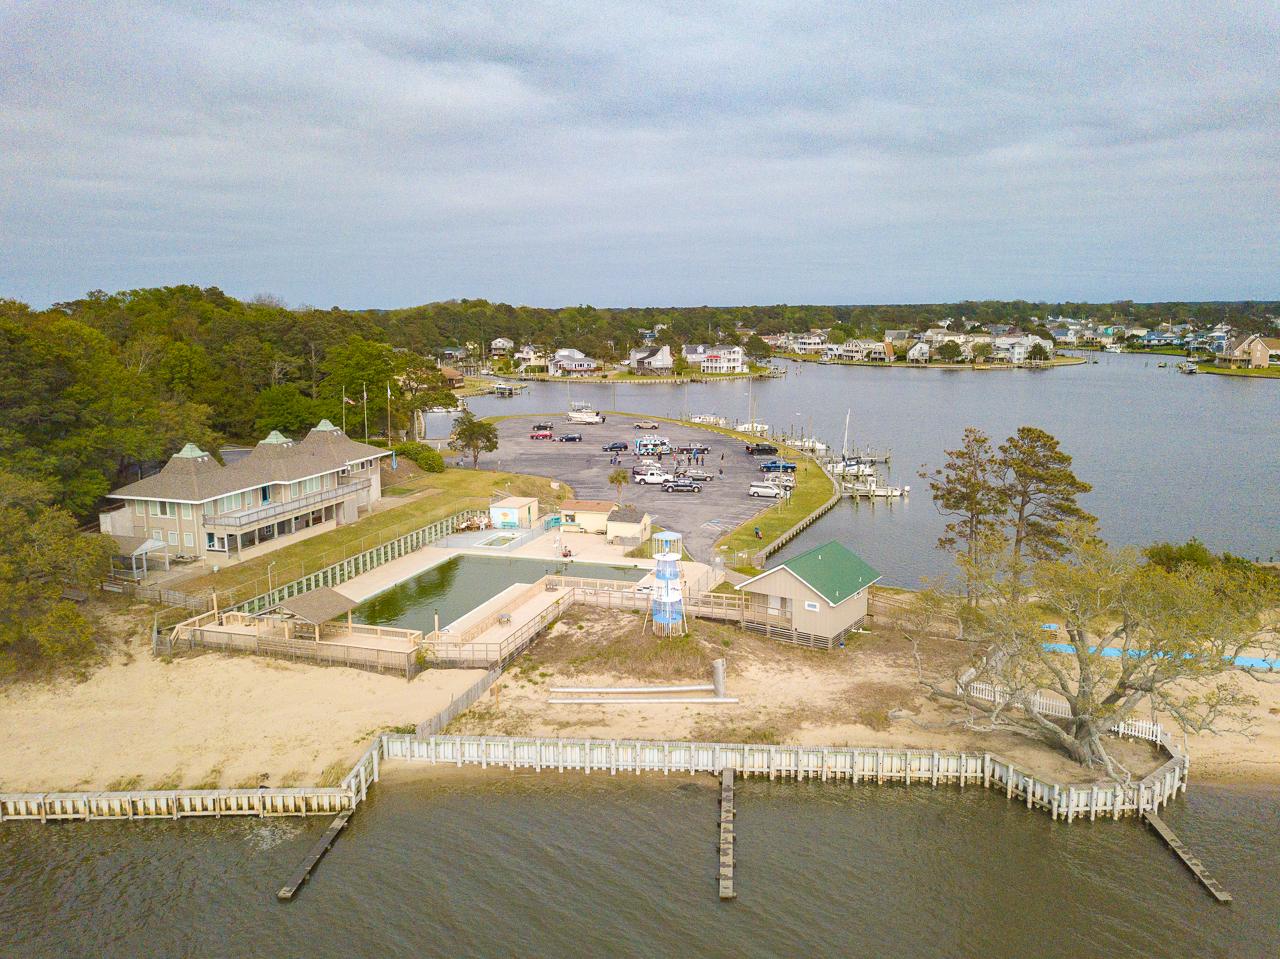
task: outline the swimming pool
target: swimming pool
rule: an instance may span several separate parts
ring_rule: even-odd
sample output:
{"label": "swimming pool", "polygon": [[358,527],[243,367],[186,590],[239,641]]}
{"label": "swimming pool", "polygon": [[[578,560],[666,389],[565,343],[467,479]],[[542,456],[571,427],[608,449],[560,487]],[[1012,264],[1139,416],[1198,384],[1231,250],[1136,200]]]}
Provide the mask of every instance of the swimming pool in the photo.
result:
{"label": "swimming pool", "polygon": [[363,624],[393,626],[430,632],[434,627],[435,615],[438,610],[440,625],[447,625],[516,583],[534,583],[546,574],[557,573],[585,578],[612,579],[637,582],[648,573],[647,569],[594,563],[483,556],[461,555],[435,566],[368,599],[353,610],[353,620]]}

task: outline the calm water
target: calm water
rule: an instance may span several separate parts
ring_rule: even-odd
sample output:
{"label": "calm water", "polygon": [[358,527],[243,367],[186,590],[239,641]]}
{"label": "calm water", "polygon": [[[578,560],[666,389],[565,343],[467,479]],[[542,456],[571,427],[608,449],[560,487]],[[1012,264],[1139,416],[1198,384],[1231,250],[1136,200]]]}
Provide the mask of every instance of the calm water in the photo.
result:
{"label": "calm water", "polygon": [[516,583],[534,583],[544,575],[555,573],[585,578],[639,580],[646,574],[647,570],[581,562],[562,562],[520,558],[486,557],[467,555],[448,560],[369,599],[353,611],[353,617],[361,623],[402,627],[430,632],[434,627],[436,610],[442,627]]}
{"label": "calm water", "polygon": [[[402,782],[380,785],[294,904],[279,905],[273,895],[326,822],[248,821],[0,826],[0,955],[32,957],[237,956],[761,956],[826,955],[892,957],[1276,957],[1280,949],[1280,790],[1196,787],[1169,809],[1168,819],[1237,898],[1232,908],[1217,906],[1155,838],[1131,822],[1063,826],[980,790],[748,783],[739,792],[739,901],[722,905],[715,897],[715,794],[711,781],[546,774]],[[1115,543],[1198,536],[1216,548],[1265,557],[1280,551],[1276,482],[1280,472],[1280,384],[1206,376],[1184,378],[1141,357],[1105,356],[1099,364],[1042,373],[973,374],[803,366],[785,380],[754,384],[757,419],[840,440],[846,407],[853,409],[853,441],[893,449],[893,479],[920,487],[908,504],[837,509],[792,547],[834,537],[851,544],[897,583],[910,584],[946,568],[932,546],[942,525],[914,472],[936,464],[970,423],[1002,438],[1022,423],[1041,426],[1058,436],[1097,491],[1086,501]],[[385,622],[440,606],[443,622],[517,578],[467,562],[429,573],[367,605],[370,621]],[[573,397],[610,408],[670,415],[705,411],[745,420],[750,415],[745,383],[682,387],[573,387]],[[568,391],[540,385],[515,400],[474,400],[480,411],[555,411],[566,407]]]}
{"label": "calm water", "polygon": [[325,822],[183,822],[176,824],[12,825],[0,830],[0,954],[30,957],[238,956],[540,956],[663,956],[1038,957],[1217,957],[1273,959],[1280,947],[1280,853],[1277,791],[1195,790],[1168,817],[1238,898],[1231,908],[1214,904],[1155,838],[1132,822],[1062,825],[981,790],[747,783],[739,791],[737,902],[723,905],[716,897],[715,788],[711,778],[618,778],[546,773],[396,783],[378,788],[293,904],[279,905],[273,896]]}
{"label": "calm water", "polygon": [[943,524],[917,472],[942,465],[944,450],[958,445],[965,426],[977,426],[1001,441],[1021,425],[1033,425],[1051,432],[1073,456],[1076,473],[1096,487],[1082,504],[1101,518],[1104,535],[1116,544],[1182,541],[1196,535],[1215,549],[1266,559],[1280,554],[1280,381],[1206,375],[1186,377],[1146,356],[1102,354],[1098,363],[1043,371],[954,371],[887,369],[787,363],[787,378],[764,381],[669,386],[535,385],[515,399],[479,398],[468,402],[479,413],[564,410],[570,398],[606,408],[673,416],[704,411],[747,422],[753,399],[757,418],[775,429],[815,435],[839,446],[847,410],[851,410],[850,444],[892,450],[891,480],[914,488],[909,500],[889,506],[845,503],[797,538],[782,556],[834,538],[845,542],[885,574],[886,582],[906,586],[949,572],[949,560],[933,549]]}

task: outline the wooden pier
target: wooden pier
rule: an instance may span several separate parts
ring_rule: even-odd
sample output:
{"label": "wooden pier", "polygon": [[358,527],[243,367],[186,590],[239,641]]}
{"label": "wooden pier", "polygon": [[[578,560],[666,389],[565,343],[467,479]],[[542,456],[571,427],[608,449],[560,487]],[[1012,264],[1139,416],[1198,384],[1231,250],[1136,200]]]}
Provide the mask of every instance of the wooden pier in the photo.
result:
{"label": "wooden pier", "polygon": [[282,901],[292,900],[301,886],[309,877],[320,860],[333,844],[352,816],[355,809],[346,809],[336,817],[319,840],[310,849],[299,868],[277,894],[278,899]]}
{"label": "wooden pier", "polygon": [[1228,903],[1233,901],[1233,897],[1207,871],[1202,863],[1176,835],[1157,813],[1148,810],[1143,812],[1143,818],[1190,870],[1193,874],[1220,903]]}
{"label": "wooden pier", "polygon": [[734,797],[734,769],[727,766],[721,770],[719,837],[719,899],[730,900],[736,898],[734,883],[734,820],[735,816]]}

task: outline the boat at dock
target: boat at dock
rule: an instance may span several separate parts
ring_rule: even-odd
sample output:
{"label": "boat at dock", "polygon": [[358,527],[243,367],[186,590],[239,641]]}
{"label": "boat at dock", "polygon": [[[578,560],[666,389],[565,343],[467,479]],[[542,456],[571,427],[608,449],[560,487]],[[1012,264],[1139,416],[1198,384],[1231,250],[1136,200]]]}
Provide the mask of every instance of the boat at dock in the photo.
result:
{"label": "boat at dock", "polygon": [[690,417],[690,421],[696,424],[708,426],[712,426],[724,428],[728,428],[729,422],[725,417],[718,416],[711,414],[696,414]]}
{"label": "boat at dock", "polygon": [[1187,374],[1195,374],[1199,373],[1199,368],[1194,362],[1188,361],[1183,361],[1178,363],[1176,368],[1180,373]]}
{"label": "boat at dock", "polygon": [[853,482],[846,482],[842,484],[842,495],[858,498],[880,498],[889,499],[905,497],[910,491],[910,486],[896,486],[882,485],[878,479],[873,478],[869,480],[860,480]]}
{"label": "boat at dock", "polygon": [[740,424],[737,428],[738,432],[748,433],[754,435],[767,435],[769,431],[769,427],[768,423],[751,422]]}

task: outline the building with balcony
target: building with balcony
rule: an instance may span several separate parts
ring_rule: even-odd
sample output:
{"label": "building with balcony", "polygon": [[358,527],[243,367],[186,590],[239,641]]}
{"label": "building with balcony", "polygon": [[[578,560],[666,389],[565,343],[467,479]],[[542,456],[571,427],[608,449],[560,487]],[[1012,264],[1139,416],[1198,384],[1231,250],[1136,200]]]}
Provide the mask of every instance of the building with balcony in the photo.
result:
{"label": "building with balcony", "polygon": [[100,530],[117,538],[140,538],[165,544],[167,555],[206,559],[224,566],[355,520],[381,497],[379,465],[387,451],[352,440],[326,419],[296,443],[275,430],[246,455],[229,465],[220,464],[208,453],[189,443],[171,458],[160,471],[112,492],[108,498],[119,504],[100,514]]}

